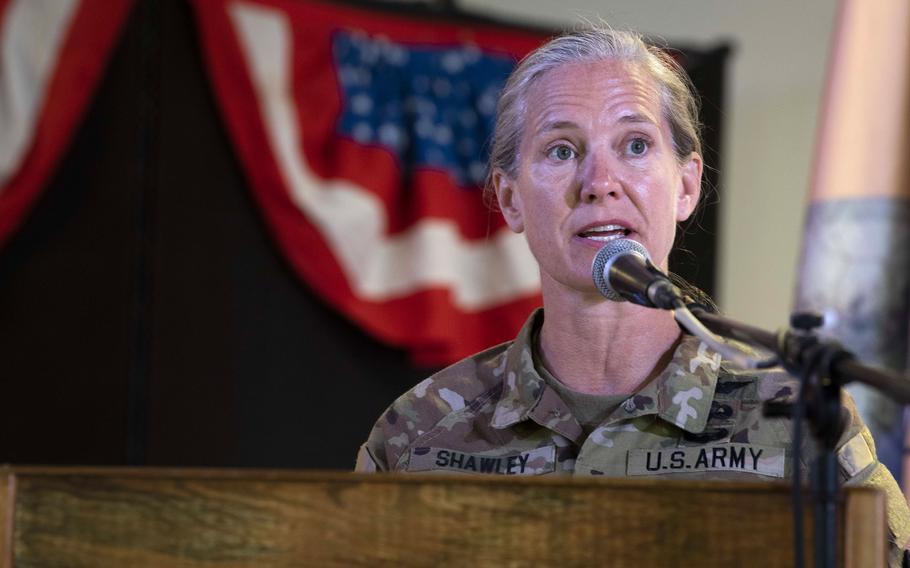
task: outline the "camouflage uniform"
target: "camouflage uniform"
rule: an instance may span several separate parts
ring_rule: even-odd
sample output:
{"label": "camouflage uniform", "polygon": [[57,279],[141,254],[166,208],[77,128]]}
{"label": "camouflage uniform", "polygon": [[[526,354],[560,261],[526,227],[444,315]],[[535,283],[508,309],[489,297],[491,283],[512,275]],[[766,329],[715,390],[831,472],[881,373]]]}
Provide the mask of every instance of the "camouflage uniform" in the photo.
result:
{"label": "camouflage uniform", "polygon": [[[789,478],[792,465],[790,420],[763,418],[762,400],[791,395],[797,383],[782,371],[736,370],[697,338],[685,335],[664,372],[629,398],[587,436],[567,406],[534,367],[533,340],[544,315],[539,309],[526,323],[516,340],[490,349],[452,365],[418,384],[389,407],[376,423],[367,442],[359,450],[356,469],[363,472],[381,471],[486,473],[508,475],[566,474],[685,479],[766,480]],[[891,543],[905,543],[910,535],[910,517],[905,500],[889,472],[876,460],[873,441],[847,396],[845,402],[850,418],[838,455],[845,485],[872,485],[886,490]],[[901,548],[894,545],[891,551],[896,563]],[[801,460],[805,470],[809,448]]]}

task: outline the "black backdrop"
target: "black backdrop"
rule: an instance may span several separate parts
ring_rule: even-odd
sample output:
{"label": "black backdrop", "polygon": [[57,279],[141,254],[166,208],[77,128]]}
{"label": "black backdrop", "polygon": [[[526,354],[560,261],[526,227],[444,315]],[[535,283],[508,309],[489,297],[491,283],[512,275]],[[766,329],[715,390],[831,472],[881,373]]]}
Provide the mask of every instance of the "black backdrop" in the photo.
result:
{"label": "black backdrop", "polygon": [[[56,173],[23,226],[0,251],[0,366],[2,373],[0,424],[0,463],[99,464],[351,468],[356,450],[377,415],[398,395],[431,371],[410,366],[404,352],[379,344],[321,302],[294,275],[272,243],[245,182],[209,89],[190,6],[183,0],[137,0],[99,88]],[[690,74],[703,96],[707,164],[717,167],[726,47],[704,51],[684,50]],[[713,291],[716,212],[711,195],[696,227],[682,245],[691,252],[673,258],[674,269],[709,291]],[[477,20],[471,16],[424,9],[422,16]],[[716,187],[716,171],[707,171],[707,184]]]}

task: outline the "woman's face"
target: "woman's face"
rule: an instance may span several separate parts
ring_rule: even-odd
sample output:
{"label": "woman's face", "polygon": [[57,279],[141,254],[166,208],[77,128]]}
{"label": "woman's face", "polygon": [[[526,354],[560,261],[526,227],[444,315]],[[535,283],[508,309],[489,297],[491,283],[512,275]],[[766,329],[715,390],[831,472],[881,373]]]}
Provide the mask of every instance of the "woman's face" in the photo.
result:
{"label": "woman's face", "polygon": [[638,241],[648,249],[654,263],[665,270],[674,239],[676,223],[689,217],[698,201],[702,166],[701,157],[695,152],[681,165],[674,154],[670,126],[662,115],[657,84],[636,65],[613,61],[573,64],[548,71],[528,90],[516,177],[512,179],[502,172],[494,172],[493,182],[503,215],[512,230],[526,233],[527,241],[540,266],[545,291],[553,284],[596,294],[589,272],[595,254],[609,240],[625,237]]}

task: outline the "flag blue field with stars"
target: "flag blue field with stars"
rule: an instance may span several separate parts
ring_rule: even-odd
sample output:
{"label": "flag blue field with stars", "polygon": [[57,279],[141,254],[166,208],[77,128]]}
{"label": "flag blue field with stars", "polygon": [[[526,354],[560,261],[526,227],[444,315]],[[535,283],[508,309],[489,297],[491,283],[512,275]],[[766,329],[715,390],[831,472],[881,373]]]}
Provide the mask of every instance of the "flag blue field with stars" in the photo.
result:
{"label": "flag blue field with stars", "polygon": [[420,168],[440,169],[448,173],[455,184],[461,187],[476,188],[484,183],[489,140],[494,126],[498,96],[515,62],[512,57],[484,52],[471,45],[436,46],[408,45],[356,32],[340,30],[333,34],[332,47],[339,83],[343,91],[342,113],[338,121],[338,132],[361,143],[383,146],[395,155],[405,172]]}

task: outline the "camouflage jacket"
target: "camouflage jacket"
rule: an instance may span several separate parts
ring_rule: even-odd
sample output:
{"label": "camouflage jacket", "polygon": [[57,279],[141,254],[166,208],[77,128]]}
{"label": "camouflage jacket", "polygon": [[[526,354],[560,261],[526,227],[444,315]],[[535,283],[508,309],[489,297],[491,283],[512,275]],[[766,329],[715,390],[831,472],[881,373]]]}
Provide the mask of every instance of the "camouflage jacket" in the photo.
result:
{"label": "camouflage jacket", "polygon": [[[427,378],[393,403],[376,423],[367,442],[359,449],[356,470],[524,475],[565,474],[686,479],[763,480],[788,479],[792,470],[791,423],[788,419],[769,419],[762,416],[762,401],[792,395],[797,383],[781,369],[762,371],[736,369],[694,336],[684,336],[665,371],[630,397],[587,436],[556,391],[547,385],[534,366],[532,339],[544,316],[540,310],[531,316],[516,339],[467,358]],[[910,515],[904,498],[888,470],[877,461],[871,436],[859,417],[848,395],[844,398],[850,421],[840,441],[838,456],[842,480],[848,485],[873,485],[887,492],[891,543],[905,543],[910,535]],[[807,441],[799,459],[806,472],[813,450]],[[891,547],[895,561],[901,547]]]}

